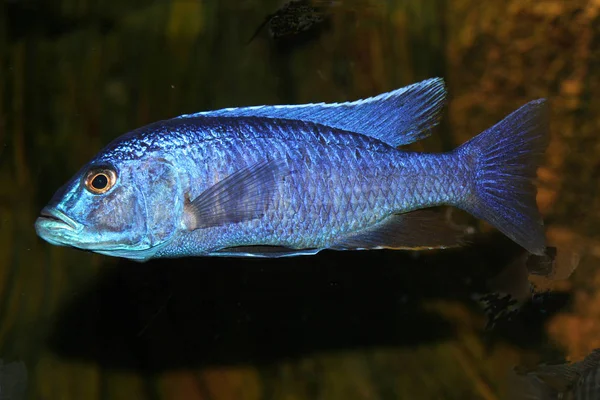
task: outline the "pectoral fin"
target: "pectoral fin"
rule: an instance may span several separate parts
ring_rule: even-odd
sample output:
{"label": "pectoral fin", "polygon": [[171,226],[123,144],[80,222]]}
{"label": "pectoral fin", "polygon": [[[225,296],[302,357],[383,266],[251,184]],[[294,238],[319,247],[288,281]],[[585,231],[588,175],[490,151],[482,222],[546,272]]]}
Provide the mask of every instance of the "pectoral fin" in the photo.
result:
{"label": "pectoral fin", "polygon": [[382,222],[371,228],[343,238],[330,248],[337,250],[380,249],[405,249],[410,250],[433,249],[456,247],[466,244],[466,231],[458,229],[448,221],[445,214],[431,210],[419,210],[403,214],[396,214],[387,218]]}
{"label": "pectoral fin", "polygon": [[288,171],[285,162],[279,160],[263,161],[239,170],[206,190],[185,206],[186,226],[191,230],[242,222],[262,217],[272,204],[273,196],[279,181]]}

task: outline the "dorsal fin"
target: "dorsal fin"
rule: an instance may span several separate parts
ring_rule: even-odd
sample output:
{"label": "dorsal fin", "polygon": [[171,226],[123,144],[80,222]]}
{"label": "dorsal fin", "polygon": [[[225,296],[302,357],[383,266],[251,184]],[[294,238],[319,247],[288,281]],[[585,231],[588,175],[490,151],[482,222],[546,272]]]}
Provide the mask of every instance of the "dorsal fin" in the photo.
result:
{"label": "dorsal fin", "polygon": [[296,105],[269,105],[222,109],[182,115],[175,118],[188,118],[202,116],[219,117],[228,117],[251,116],[309,121],[335,128],[370,136],[395,147],[408,144],[424,138],[431,134],[430,129],[438,123],[446,96],[443,78],[433,78],[369,98],[345,103],[316,103]]}

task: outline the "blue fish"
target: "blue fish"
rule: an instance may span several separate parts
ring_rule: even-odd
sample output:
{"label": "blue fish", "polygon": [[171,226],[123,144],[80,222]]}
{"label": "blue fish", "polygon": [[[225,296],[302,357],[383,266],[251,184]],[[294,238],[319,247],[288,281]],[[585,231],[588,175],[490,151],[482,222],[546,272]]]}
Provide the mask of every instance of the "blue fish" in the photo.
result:
{"label": "blue fish", "polygon": [[431,206],[452,205],[486,221],[533,254],[544,255],[545,239],[542,221],[536,203],[535,172],[548,140],[548,112],[544,99],[529,102],[492,127],[450,152],[438,154],[402,151],[398,147],[426,138],[439,120],[446,94],[443,79],[434,78],[370,98],[351,102],[230,108],[184,115],[138,128],[112,141],[55,194],[34,225],[39,236],[50,243],[141,261],[161,257],[206,256],[270,257],[311,255],[325,249],[343,250],[386,249],[432,249],[462,246],[465,233],[452,228]]}

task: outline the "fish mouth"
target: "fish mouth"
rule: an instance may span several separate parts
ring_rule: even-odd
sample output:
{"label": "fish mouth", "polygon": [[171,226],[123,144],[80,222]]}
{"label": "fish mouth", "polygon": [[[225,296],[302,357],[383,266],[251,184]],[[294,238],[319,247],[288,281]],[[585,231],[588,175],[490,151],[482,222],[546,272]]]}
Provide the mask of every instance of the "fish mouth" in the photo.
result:
{"label": "fish mouth", "polygon": [[35,223],[35,230],[40,238],[53,245],[71,247],[86,251],[112,256],[118,256],[133,259],[137,261],[144,261],[151,257],[158,249],[160,246],[151,247],[147,248],[142,241],[139,249],[134,245],[123,244],[119,242],[113,242],[92,237],[84,232],[85,225],[74,220],[62,212],[52,207],[45,207],[41,212]]}
{"label": "fish mouth", "polygon": [[40,213],[40,215],[35,223],[35,227],[36,231],[41,238],[54,244],[62,244],[67,236],[71,236],[80,231],[83,227],[82,225],[55,208],[45,207]]}

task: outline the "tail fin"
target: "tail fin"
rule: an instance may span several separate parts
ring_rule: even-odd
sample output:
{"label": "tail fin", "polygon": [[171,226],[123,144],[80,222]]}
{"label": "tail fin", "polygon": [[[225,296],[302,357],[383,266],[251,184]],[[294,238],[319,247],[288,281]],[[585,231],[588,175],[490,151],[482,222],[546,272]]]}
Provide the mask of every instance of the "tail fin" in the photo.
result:
{"label": "tail fin", "polygon": [[548,109],[544,98],[526,104],[495,125],[461,146],[458,150],[461,157],[473,160],[475,171],[474,195],[461,206],[467,211],[491,224],[532,254],[543,255],[545,251],[545,237],[542,219],[536,204],[536,187],[533,182],[541,157],[547,146],[549,127]]}

